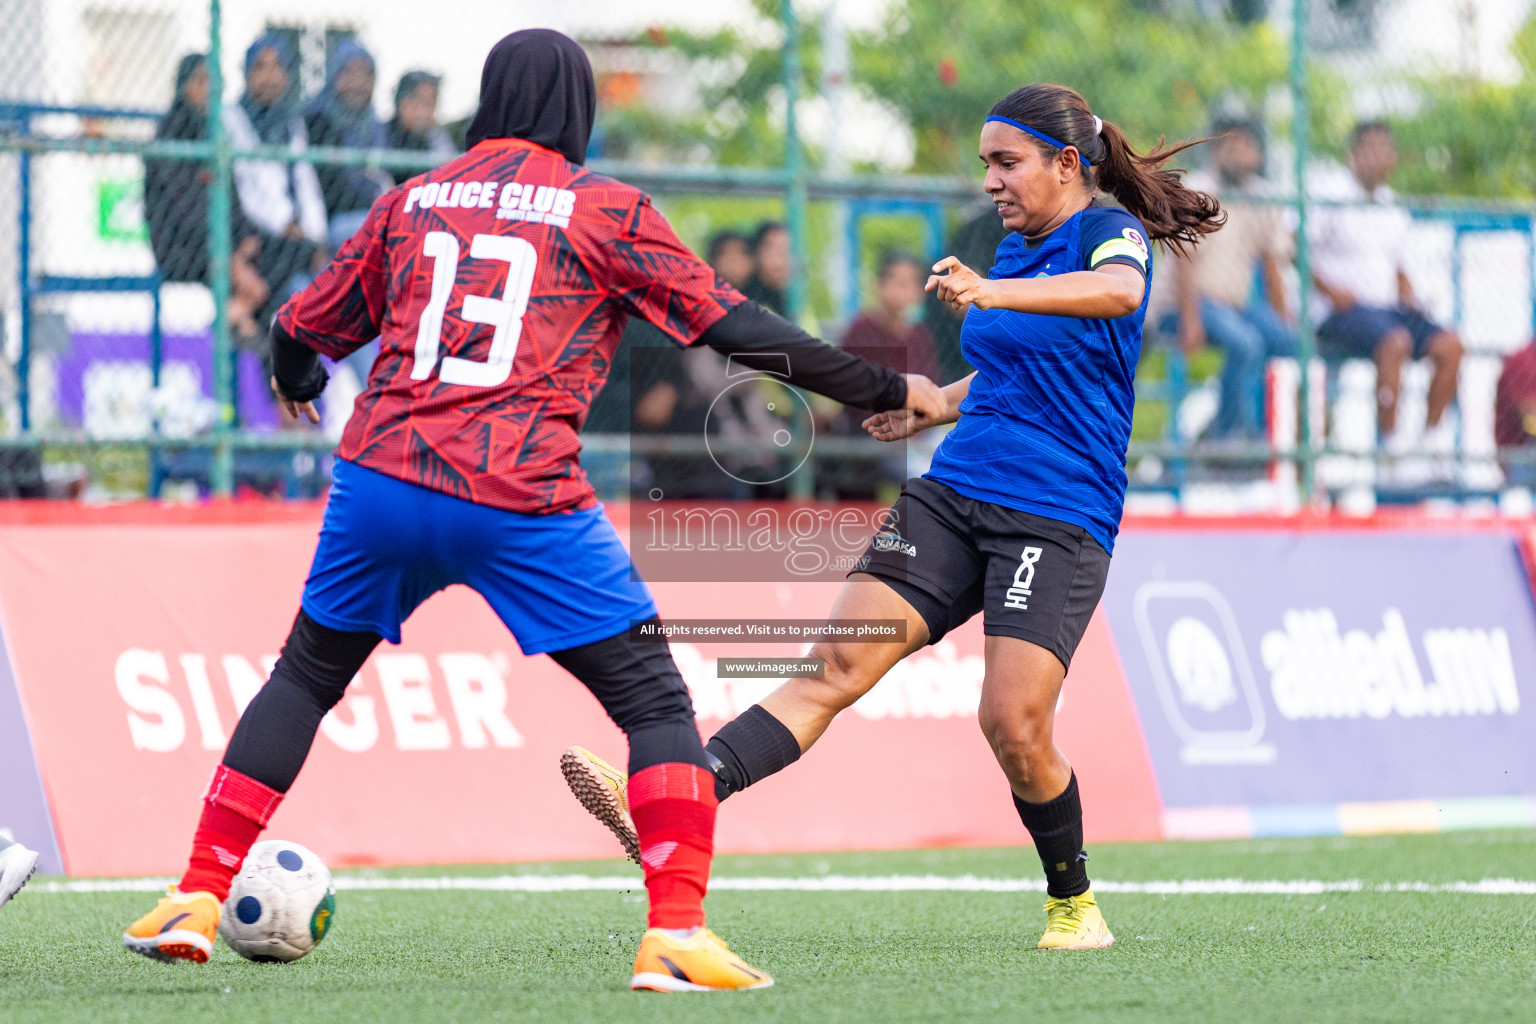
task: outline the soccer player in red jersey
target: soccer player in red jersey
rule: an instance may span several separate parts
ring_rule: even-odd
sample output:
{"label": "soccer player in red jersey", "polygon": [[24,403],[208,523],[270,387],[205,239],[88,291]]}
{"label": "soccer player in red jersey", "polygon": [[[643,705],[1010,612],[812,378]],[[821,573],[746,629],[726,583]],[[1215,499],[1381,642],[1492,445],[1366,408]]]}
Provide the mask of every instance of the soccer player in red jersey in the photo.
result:
{"label": "soccer player in red jersey", "polygon": [[665,645],[628,643],[630,622],[656,619],[656,607],[578,465],[579,431],[630,316],[642,316],[685,346],[701,342],[751,365],[790,369],[789,381],[856,407],[938,417],[944,397],[927,378],[907,377],[821,343],[743,297],[686,248],[641,191],[582,167],[595,109],[592,71],[582,48],[559,32],[532,30],[507,35],[488,55],[467,154],[386,194],[320,277],[282,308],[273,330],[274,385],[291,411],[317,421],[312,403],[327,383],[317,352],[339,359],[377,337],[382,347],[341,441],[320,540],[297,617],[269,681],[244,712],[207,792],[187,871],[173,892],[123,934],[127,948],[160,959],[206,961],[233,875],[302,767],[320,722],[382,638],[398,644],[402,620],[433,593],[457,582],[479,591],[528,654],[547,653],[588,687],[630,739],[628,797],[650,900],[649,925],[637,957],[632,987],[679,991],[763,987],[773,980],[735,957],[703,924],[717,798],[687,689]]}

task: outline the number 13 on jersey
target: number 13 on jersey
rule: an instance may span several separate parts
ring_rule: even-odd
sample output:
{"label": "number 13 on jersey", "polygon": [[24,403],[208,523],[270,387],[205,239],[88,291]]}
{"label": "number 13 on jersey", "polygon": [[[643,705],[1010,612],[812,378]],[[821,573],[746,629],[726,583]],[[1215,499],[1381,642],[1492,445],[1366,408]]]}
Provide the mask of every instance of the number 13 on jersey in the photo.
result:
{"label": "number 13 on jersey", "polygon": [[[475,259],[500,261],[509,264],[508,276],[501,298],[466,294],[462,308],[462,318],[465,323],[493,325],[494,333],[488,356],[484,363],[452,356],[443,358],[439,377],[446,383],[477,387],[495,387],[510,378],[539,256],[528,240],[512,236],[477,234],[472,239],[470,256]],[[434,259],[430,301],[420,319],[414,355],[413,380],[429,379],[437,362],[445,314],[457,276],[460,253],[459,239],[449,232],[429,231],[423,243],[423,256]]]}

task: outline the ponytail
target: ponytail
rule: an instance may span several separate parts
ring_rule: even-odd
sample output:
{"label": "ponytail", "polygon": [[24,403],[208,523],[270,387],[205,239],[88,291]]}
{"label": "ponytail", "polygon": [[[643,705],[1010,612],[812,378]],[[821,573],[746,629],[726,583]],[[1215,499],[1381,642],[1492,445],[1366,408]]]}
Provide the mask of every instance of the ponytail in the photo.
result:
{"label": "ponytail", "polygon": [[1173,156],[1206,140],[1195,140],[1168,147],[1160,139],[1157,148],[1138,155],[1118,126],[1093,115],[1082,95],[1063,86],[1036,83],[1020,88],[995,104],[988,115],[1019,123],[1034,137],[1042,151],[1053,157],[1068,145],[1079,150],[1086,186],[1108,192],[1144,224],[1149,235],[1181,253],[1224,225],[1227,216],[1213,196],[1185,187],[1179,173],[1162,167]]}

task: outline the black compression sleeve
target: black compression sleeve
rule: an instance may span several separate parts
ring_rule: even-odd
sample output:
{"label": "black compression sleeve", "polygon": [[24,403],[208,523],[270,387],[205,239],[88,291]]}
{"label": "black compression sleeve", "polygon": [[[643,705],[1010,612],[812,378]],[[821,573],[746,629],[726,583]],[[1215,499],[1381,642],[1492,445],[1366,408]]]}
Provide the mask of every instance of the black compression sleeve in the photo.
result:
{"label": "black compression sleeve", "polygon": [[285,398],[297,402],[313,401],[321,395],[328,381],[328,374],[320,360],[318,353],[294,339],[274,320],[270,336],[270,349],[273,374],[277,381],[278,389]]}
{"label": "black compression sleeve", "polygon": [[784,375],[793,384],[856,408],[880,411],[902,408],[907,398],[906,379],[898,372],[822,342],[751,300],[736,307],[701,336],[699,341],[751,369]]}

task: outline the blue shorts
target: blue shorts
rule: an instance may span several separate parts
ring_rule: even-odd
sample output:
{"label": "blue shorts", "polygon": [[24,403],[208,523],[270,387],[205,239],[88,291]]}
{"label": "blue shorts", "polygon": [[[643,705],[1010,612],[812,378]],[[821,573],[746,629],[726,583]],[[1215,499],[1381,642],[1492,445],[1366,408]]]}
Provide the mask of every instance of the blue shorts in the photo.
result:
{"label": "blue shorts", "polygon": [[527,655],[562,650],[609,638],[627,630],[632,620],[654,617],[657,608],[645,584],[633,574],[631,559],[601,508],[544,515],[520,514],[478,504],[399,480],[338,458],[317,550],[302,598],[302,608],[318,623],[339,631],[376,633],[398,645],[401,623],[427,598],[453,584],[465,585],[482,595]]}
{"label": "blue shorts", "polygon": [[1413,359],[1422,359],[1427,353],[1430,342],[1443,328],[1407,307],[1390,308],[1356,305],[1342,312],[1334,313],[1321,323],[1316,331],[1319,353],[1328,359],[1373,358],[1378,344],[1390,332],[1400,328],[1407,331],[1411,339]]}

